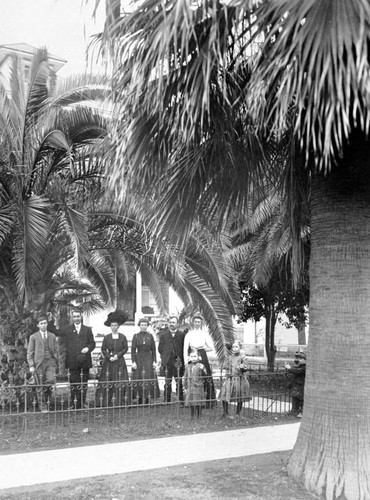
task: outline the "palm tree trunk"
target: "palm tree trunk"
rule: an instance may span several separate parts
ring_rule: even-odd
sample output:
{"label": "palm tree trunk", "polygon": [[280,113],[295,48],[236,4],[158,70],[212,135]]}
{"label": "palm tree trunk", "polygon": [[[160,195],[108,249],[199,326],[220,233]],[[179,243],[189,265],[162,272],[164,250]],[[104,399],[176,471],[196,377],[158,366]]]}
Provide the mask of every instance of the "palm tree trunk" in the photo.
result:
{"label": "palm tree trunk", "polygon": [[290,459],[288,470],[291,476],[303,482],[306,488],[328,499],[364,500],[370,498],[370,299],[370,145],[361,137],[352,137],[351,143],[338,167],[334,166],[331,174],[326,177],[318,175],[312,182],[310,285],[310,328],[303,418],[297,441]]}

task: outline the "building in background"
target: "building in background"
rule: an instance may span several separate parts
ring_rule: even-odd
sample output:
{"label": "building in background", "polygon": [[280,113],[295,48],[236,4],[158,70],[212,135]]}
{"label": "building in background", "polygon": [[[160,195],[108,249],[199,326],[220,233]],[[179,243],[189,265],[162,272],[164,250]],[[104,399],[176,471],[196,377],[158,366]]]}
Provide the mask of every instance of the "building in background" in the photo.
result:
{"label": "building in background", "polygon": [[[34,56],[38,49],[35,47],[25,43],[16,43],[14,44],[6,44],[0,45],[0,76],[4,82],[6,82],[7,70],[9,60],[14,57],[18,57],[24,66],[25,76],[25,80],[29,75],[30,67]],[[66,60],[52,54],[48,53],[48,64],[54,75],[68,62]]]}

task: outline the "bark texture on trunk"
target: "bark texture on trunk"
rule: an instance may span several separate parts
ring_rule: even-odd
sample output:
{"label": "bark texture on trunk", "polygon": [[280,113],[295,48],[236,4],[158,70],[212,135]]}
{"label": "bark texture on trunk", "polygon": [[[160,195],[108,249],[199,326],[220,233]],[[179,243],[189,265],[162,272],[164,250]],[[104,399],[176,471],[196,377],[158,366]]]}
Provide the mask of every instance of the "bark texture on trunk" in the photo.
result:
{"label": "bark texture on trunk", "polygon": [[327,499],[370,500],[370,230],[370,147],[366,141],[354,139],[339,166],[335,167],[329,177],[315,176],[312,188],[310,285],[310,332],[308,344],[307,369],[303,418],[297,441],[290,459],[288,470],[291,476],[304,483],[307,489]]}

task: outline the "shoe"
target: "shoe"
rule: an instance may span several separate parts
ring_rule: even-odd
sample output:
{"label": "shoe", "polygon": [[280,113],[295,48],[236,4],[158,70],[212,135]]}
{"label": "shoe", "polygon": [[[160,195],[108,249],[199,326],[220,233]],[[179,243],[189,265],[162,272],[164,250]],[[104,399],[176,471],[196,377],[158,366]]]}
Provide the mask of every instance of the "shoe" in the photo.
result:
{"label": "shoe", "polygon": [[297,416],[297,418],[302,418],[302,413],[299,413]]}
{"label": "shoe", "polygon": [[84,409],[89,409],[89,404],[87,403],[86,402],[83,406]]}

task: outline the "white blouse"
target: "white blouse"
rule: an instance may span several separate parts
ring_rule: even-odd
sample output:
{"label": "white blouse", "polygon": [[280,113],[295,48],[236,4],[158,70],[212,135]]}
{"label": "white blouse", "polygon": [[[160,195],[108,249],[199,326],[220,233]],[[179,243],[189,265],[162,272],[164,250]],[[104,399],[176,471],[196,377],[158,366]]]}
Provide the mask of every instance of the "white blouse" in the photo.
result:
{"label": "white blouse", "polygon": [[203,349],[206,351],[211,351],[212,347],[209,344],[209,336],[207,332],[201,329],[188,330],[190,331],[186,335],[184,341],[184,359],[186,363],[188,359],[188,353],[189,347],[192,349]]}

